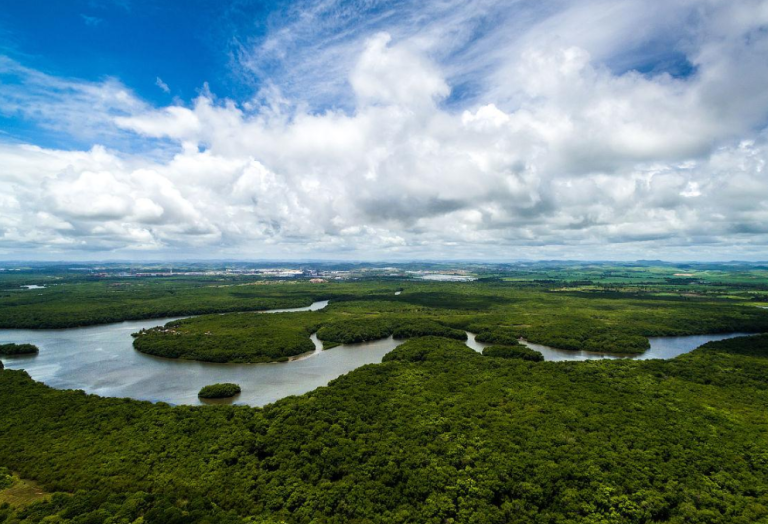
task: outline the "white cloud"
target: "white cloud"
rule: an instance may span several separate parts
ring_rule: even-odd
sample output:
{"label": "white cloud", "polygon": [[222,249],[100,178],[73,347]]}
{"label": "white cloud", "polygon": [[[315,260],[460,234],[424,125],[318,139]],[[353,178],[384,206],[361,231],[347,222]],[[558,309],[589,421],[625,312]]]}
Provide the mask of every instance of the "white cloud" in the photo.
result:
{"label": "white cloud", "polygon": [[159,77],[156,77],[155,85],[160,88],[163,92],[168,93],[170,93],[170,89],[168,85]]}
{"label": "white cloud", "polygon": [[[432,257],[513,258],[530,256],[696,258],[696,246],[708,246],[699,256],[766,258],[768,185],[765,175],[768,134],[762,130],[768,116],[768,38],[764,33],[766,2],[682,2],[666,9],[626,0],[610,7],[600,2],[568,3],[553,16],[525,11],[536,29],[510,41],[495,30],[452,62],[434,48],[450,34],[466,40],[463,23],[498,11],[494,3],[472,2],[437,25],[413,23],[384,34],[377,23],[370,34],[351,36],[328,52],[338,57],[352,96],[350,108],[313,111],[298,101],[292,105],[275,85],[247,104],[217,99],[205,88],[190,106],[150,107],[114,80],[95,84],[51,78],[6,62],[5,66],[26,78],[17,88],[0,88],[13,96],[0,109],[30,111],[28,100],[48,125],[69,130],[76,110],[97,100],[84,128],[107,129],[116,136],[173,142],[174,152],[147,156],[96,146],[80,153],[8,143],[0,147],[0,250],[24,252],[35,249],[125,251],[140,250],[213,256],[293,257],[347,254],[357,257]],[[631,46],[612,56],[604,47],[618,47],[619,28],[631,27],[633,18],[648,21],[650,36],[692,11],[698,18],[679,45],[697,71],[686,77],[617,69],[611,62],[632,63],[638,50]],[[481,87],[459,111],[449,102],[454,80],[460,83],[479,67],[486,68]],[[296,38],[296,27],[261,44],[275,53]],[[28,99],[22,90],[26,82],[34,87]],[[46,102],[44,92],[62,93]],[[579,30],[592,20],[589,32]]]}
{"label": "white cloud", "polygon": [[417,53],[403,47],[390,47],[391,37],[388,33],[379,33],[368,40],[362,53],[350,76],[350,81],[358,100],[358,107],[370,104],[392,105],[394,104],[413,108],[428,107],[435,101],[446,97],[450,90],[444,79],[434,66]]}

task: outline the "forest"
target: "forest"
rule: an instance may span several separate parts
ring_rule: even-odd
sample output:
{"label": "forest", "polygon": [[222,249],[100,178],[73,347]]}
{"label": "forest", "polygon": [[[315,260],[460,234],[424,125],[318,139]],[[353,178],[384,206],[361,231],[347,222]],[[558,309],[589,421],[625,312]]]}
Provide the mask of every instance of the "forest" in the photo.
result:
{"label": "forest", "polygon": [[311,393],[286,399],[260,409],[237,406],[178,407],[54,390],[33,381],[23,371],[0,371],[0,463],[20,477],[38,482],[51,495],[25,506],[0,505],[0,522],[34,522],[257,523],[363,522],[378,523],[565,523],[648,522],[748,524],[768,520],[768,433],[768,336],[752,336],[713,343],[670,361],[539,362],[482,356],[453,339],[438,337],[413,338],[387,355],[382,364],[364,366]]}
{"label": "forest", "polygon": [[9,343],[7,344],[0,344],[0,356],[30,355],[35,354],[39,352],[39,348],[32,344],[21,344]]}
{"label": "forest", "polygon": [[213,399],[227,398],[235,396],[241,392],[241,388],[238,384],[228,383],[218,383],[206,386],[201,389],[198,395],[200,398]]}
{"label": "forest", "polygon": [[[349,279],[313,284],[304,279],[278,279],[249,275],[228,274],[224,275],[159,277],[125,276],[126,267],[117,267],[105,276],[93,276],[94,270],[82,265],[68,271],[57,266],[29,267],[0,273],[0,328],[63,328],[123,321],[309,306],[313,301],[382,300],[377,306],[392,304],[396,290],[409,295],[409,303],[450,310],[487,311],[498,305],[517,313],[526,308],[566,307],[571,312],[587,303],[583,301],[571,302],[570,298],[605,299],[604,305],[627,299],[636,304],[647,303],[649,308],[670,304],[768,307],[768,268],[759,265],[687,264],[670,265],[642,263],[624,264],[594,263],[540,263],[518,264],[470,264],[466,266],[479,280],[465,283],[426,282],[415,277],[385,278],[381,271],[372,271],[364,266],[350,273]],[[402,264],[399,275],[408,275],[407,270],[436,270],[435,264]],[[354,270],[357,266],[338,264],[319,268]],[[21,286],[31,284],[45,288],[24,291]],[[683,331],[690,319],[686,318],[676,328]],[[643,329],[651,332],[654,318]],[[712,314],[703,322],[712,323]],[[102,271],[112,270],[108,264]],[[147,271],[158,268],[146,266]]]}
{"label": "forest", "polygon": [[513,359],[519,359],[539,362],[544,360],[543,355],[539,352],[518,344],[519,345],[494,345],[483,348],[482,356],[491,357]]}
{"label": "forest", "polygon": [[[191,316],[134,334],[135,349],[155,356],[216,362],[263,363],[288,360],[316,348],[309,336],[315,333],[327,352],[338,345],[393,337],[401,343],[378,363],[362,366],[313,391],[258,408],[234,405],[174,406],[53,389],[16,370],[0,369],[0,523],[251,523],[604,524],[665,522],[743,524],[768,521],[768,334],[710,343],[672,360],[600,360],[581,362],[545,362],[541,354],[520,344],[520,339],[561,348],[624,354],[643,353],[651,336],[768,331],[768,312],[756,298],[766,294],[761,272],[733,274],[719,282],[713,269],[706,278],[669,283],[676,270],[585,268],[570,273],[547,267],[510,273],[486,274],[471,282],[426,282],[415,279],[366,278],[312,284],[301,280],[267,280],[249,276],[148,278],[85,278],[66,274],[0,277],[0,326],[18,328],[47,328],[97,324],[135,318]],[[263,309],[305,307],[318,300],[331,301],[319,311],[264,314]],[[465,345],[468,331],[489,345],[480,354]],[[212,384],[214,396],[232,392],[235,384]],[[18,290],[30,282],[46,288]]]}
{"label": "forest", "polygon": [[396,296],[384,283],[360,283],[354,295],[347,284],[319,286],[332,301],[320,311],[268,314],[248,312],[207,315],[179,320],[135,334],[135,349],[156,356],[216,362],[258,362],[283,361],[314,349],[310,336],[314,331],[326,350],[338,345],[375,340],[392,336],[399,340],[433,335],[465,341],[467,331],[477,334],[476,341],[499,345],[515,345],[520,338],[560,349],[625,354],[641,354],[649,348],[648,337],[659,336],[768,331],[768,311],[754,306],[713,299],[678,300],[667,297],[604,296],[600,294],[568,293],[522,288],[510,283],[408,283],[401,286],[402,292]]}

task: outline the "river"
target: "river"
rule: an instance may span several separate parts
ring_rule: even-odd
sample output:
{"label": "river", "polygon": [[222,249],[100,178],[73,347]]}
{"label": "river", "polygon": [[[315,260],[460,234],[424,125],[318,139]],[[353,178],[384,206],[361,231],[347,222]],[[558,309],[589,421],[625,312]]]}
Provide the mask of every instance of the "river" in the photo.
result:
{"label": "river", "polygon": [[[381,362],[382,357],[402,342],[391,338],[356,344],[346,344],[324,351],[316,335],[311,337],[316,348],[314,352],[284,363],[256,364],[219,364],[154,357],[134,350],[131,333],[166,323],[176,318],[167,318],[56,330],[0,330],[0,343],[33,343],[41,349],[36,356],[1,357],[7,369],[25,369],[33,379],[58,389],[77,389],[107,397],[127,397],[143,400],[195,405],[203,403],[196,395],[204,385],[223,382],[233,382],[241,385],[242,393],[233,399],[234,403],[261,406],[291,395],[299,395],[325,385],[330,381],[363,365]],[[650,339],[652,349],[635,358],[671,358],[690,351],[705,342],[738,336],[743,334],[726,334],[680,337],[659,337]],[[531,347],[542,352],[546,360],[581,360],[618,357],[584,352],[560,350],[527,343]],[[269,311],[270,314],[323,309],[328,302],[323,300],[308,307]],[[474,334],[468,333],[467,345],[480,352],[487,345],[475,341]]]}
{"label": "river", "polygon": [[[650,349],[641,354],[634,355],[620,354],[611,354],[559,349],[526,341],[521,341],[522,344],[541,353],[546,361],[578,361],[608,359],[635,359],[639,360],[658,359],[670,359],[689,352],[708,342],[743,336],[751,335],[753,333],[730,333],[728,334],[658,337],[649,337]],[[491,344],[475,341],[475,334],[468,333],[467,345],[479,352]]]}

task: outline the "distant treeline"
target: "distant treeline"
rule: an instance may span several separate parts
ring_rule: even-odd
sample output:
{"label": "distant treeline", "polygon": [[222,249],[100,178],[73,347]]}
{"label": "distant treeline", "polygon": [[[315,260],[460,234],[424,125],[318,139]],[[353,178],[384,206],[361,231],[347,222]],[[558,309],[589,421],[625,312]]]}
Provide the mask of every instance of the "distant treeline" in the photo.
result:
{"label": "distant treeline", "polygon": [[[218,283],[208,278],[179,280],[143,279],[64,284],[47,287],[41,294],[22,291],[0,299],[0,327],[63,327],[130,319],[210,313],[146,332],[136,338],[136,349],[159,356],[223,362],[263,362],[284,360],[315,349],[308,336],[316,330],[326,349],[338,344],[361,342],[392,336],[403,339],[431,335],[464,340],[466,330],[477,334],[479,341],[500,345],[514,345],[519,338],[562,349],[631,354],[643,353],[649,346],[648,337],[735,332],[768,332],[768,310],[752,306],[752,295],[742,301],[706,296],[682,297],[678,294],[641,295],[616,291],[609,293],[577,292],[526,287],[516,282],[436,282],[386,281],[335,282],[314,284],[293,282],[262,283],[228,278]],[[330,306],[315,314],[259,315],[248,311],[303,306],[321,299],[330,299]]]}

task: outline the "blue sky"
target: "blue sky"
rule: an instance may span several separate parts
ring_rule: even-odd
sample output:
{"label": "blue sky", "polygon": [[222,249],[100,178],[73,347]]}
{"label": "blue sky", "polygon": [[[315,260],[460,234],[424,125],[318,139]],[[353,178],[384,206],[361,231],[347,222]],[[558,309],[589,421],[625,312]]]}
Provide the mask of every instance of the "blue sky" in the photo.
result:
{"label": "blue sky", "polygon": [[[240,95],[241,87],[228,68],[232,51],[230,39],[231,19],[223,3],[214,1],[166,2],[94,0],[78,0],[70,2],[42,1],[8,3],[0,14],[0,31],[3,53],[26,66],[56,76],[97,82],[108,77],[118,79],[146,101],[158,106],[167,105],[177,99],[188,101],[195,97],[206,82],[215,91],[225,96]],[[28,119],[9,118],[4,125],[16,130],[15,137],[40,143],[66,144],[71,137],[61,136],[49,137]],[[249,29],[254,34],[259,31],[257,20],[263,20],[267,14],[265,6],[275,6],[274,2],[253,3],[246,6],[247,18],[253,21]],[[168,88],[167,92],[158,85],[158,77]]]}
{"label": "blue sky", "polygon": [[[76,0],[71,2],[12,2],[5,6],[0,17],[4,37],[3,51],[26,65],[55,75],[95,81],[107,76],[120,79],[140,96],[159,105],[166,104],[175,96],[188,100],[197,94],[203,83],[208,82],[214,90],[229,94],[233,81],[228,68],[236,19],[242,16],[250,36],[259,34],[261,21],[265,21],[277,2],[252,2],[241,10],[218,1],[158,2],[142,1]],[[158,76],[173,88],[168,94],[158,88],[155,81]]]}
{"label": "blue sky", "polygon": [[768,259],[768,186],[764,172],[768,107],[768,3],[763,0],[684,0],[667,4],[630,0],[318,1],[304,2],[83,0],[12,2],[0,12],[0,231],[0,258],[103,258],[217,256],[248,258],[563,258]]}

